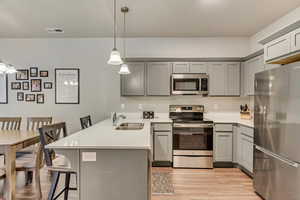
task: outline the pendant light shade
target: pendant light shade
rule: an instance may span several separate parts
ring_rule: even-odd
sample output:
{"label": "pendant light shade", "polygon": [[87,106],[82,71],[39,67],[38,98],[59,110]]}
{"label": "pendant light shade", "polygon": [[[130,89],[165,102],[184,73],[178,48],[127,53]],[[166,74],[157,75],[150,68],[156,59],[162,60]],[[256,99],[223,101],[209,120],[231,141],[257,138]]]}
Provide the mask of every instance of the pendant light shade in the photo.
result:
{"label": "pendant light shade", "polygon": [[111,65],[119,65],[123,63],[122,59],[121,58],[120,54],[116,47],[116,30],[117,26],[116,21],[116,0],[114,0],[114,4],[113,6],[114,12],[113,10],[114,18],[114,47],[110,55],[110,57],[107,63]]}
{"label": "pendant light shade", "polygon": [[17,71],[13,65],[4,63],[5,62],[0,61],[0,74],[12,74],[17,72]]}
{"label": "pendant light shade", "polygon": [[122,75],[130,74],[131,73],[129,69],[127,64],[125,63],[123,64],[122,64],[120,69],[119,74],[124,74]]}
{"label": "pendant light shade", "polygon": [[0,72],[1,74],[6,73],[7,68],[6,64],[0,61]]}
{"label": "pendant light shade", "polygon": [[124,19],[123,23],[124,21],[123,28],[123,37],[124,37],[123,41],[123,45],[124,51],[123,49],[124,55],[124,63],[121,65],[119,73],[120,74],[124,75],[129,74],[131,73],[129,69],[127,64],[126,63],[126,13],[130,12],[129,11],[129,8],[125,6],[121,8],[121,12],[124,14]]}
{"label": "pendant light shade", "polygon": [[123,64],[123,62],[121,58],[120,54],[116,48],[114,48],[111,53],[110,56],[110,57],[107,63],[111,65],[119,65]]}

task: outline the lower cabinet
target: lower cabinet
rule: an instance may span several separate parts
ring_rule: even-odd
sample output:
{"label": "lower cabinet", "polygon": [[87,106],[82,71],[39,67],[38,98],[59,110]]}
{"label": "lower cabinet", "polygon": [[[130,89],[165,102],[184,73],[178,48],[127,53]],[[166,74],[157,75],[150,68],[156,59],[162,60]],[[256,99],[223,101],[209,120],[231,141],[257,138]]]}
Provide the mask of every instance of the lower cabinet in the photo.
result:
{"label": "lower cabinet", "polygon": [[232,132],[216,132],[215,137],[216,135],[216,146],[215,157],[215,161],[222,162],[232,162],[232,141],[233,143],[232,136]]}
{"label": "lower cabinet", "polygon": [[232,162],[233,160],[233,139],[232,124],[215,124],[214,139],[214,161],[217,162]]}
{"label": "lower cabinet", "polygon": [[172,128],[171,124],[154,124],[152,125],[153,135],[153,152],[154,156],[153,158],[154,162],[159,161],[173,162],[172,161]]}
{"label": "lower cabinet", "polygon": [[241,165],[250,172],[253,173],[253,138],[249,138],[248,136],[242,135],[241,138],[241,157],[242,155]]}
{"label": "lower cabinet", "polygon": [[237,163],[244,168],[250,172],[253,173],[253,149],[254,143],[253,132],[254,132],[253,128],[246,127],[242,126],[241,125],[238,129],[237,142]]}

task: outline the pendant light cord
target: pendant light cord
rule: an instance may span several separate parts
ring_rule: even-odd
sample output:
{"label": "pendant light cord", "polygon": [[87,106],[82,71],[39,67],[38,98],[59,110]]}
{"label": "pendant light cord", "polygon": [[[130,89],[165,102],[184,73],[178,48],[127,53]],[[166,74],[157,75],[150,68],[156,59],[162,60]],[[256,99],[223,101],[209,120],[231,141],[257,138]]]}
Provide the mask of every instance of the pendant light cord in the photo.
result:
{"label": "pendant light cord", "polygon": [[116,27],[117,29],[116,25],[117,27],[116,22],[116,0],[114,0],[114,49],[116,49]]}
{"label": "pendant light cord", "polygon": [[123,50],[124,54],[124,59],[126,62],[126,12],[124,12],[124,19],[123,24],[124,22],[123,27],[123,37],[124,37],[123,41],[123,45],[124,51]]}

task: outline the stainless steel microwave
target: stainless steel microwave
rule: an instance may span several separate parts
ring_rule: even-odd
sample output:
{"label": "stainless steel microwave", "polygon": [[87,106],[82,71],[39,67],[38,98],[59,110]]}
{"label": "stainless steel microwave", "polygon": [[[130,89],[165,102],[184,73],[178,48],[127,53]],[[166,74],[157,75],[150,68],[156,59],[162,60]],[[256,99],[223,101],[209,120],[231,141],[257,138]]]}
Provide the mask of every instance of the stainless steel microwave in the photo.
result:
{"label": "stainless steel microwave", "polygon": [[172,95],[207,95],[209,91],[208,90],[208,78],[209,78],[207,74],[201,74],[172,74],[171,81],[171,89]]}

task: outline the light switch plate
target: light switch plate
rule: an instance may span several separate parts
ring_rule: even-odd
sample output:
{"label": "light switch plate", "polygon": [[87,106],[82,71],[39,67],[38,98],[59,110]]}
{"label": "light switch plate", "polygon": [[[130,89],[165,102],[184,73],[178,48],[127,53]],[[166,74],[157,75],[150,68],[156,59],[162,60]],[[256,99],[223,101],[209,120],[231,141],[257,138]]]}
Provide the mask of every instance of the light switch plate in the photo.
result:
{"label": "light switch plate", "polygon": [[96,155],[97,157],[96,152],[82,152],[82,161],[85,162],[95,162],[97,160],[96,157]]}

